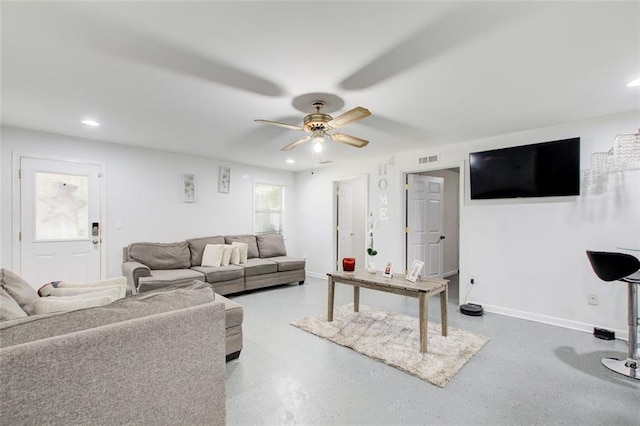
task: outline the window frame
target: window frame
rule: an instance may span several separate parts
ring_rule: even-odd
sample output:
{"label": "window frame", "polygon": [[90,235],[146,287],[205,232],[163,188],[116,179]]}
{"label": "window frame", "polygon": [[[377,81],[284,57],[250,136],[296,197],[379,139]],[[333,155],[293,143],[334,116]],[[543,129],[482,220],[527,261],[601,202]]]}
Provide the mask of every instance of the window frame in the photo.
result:
{"label": "window frame", "polygon": [[[283,184],[259,180],[254,180],[253,185],[252,197],[253,225],[253,234],[263,234],[276,232],[281,234],[284,233],[285,215],[285,207],[286,185]],[[280,209],[276,210],[258,209],[256,201],[256,190],[258,186],[267,186],[280,188]],[[271,231],[258,230],[257,223],[257,213],[278,213],[280,218],[279,230]]]}

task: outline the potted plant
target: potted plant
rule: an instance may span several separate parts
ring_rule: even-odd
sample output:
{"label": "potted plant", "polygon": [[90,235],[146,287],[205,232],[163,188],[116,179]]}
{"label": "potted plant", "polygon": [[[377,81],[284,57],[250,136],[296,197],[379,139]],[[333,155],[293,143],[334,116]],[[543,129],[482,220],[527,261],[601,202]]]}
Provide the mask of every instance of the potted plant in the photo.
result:
{"label": "potted plant", "polygon": [[367,252],[369,256],[369,260],[367,263],[367,270],[371,273],[375,273],[376,271],[376,267],[374,262],[373,261],[373,257],[377,255],[377,252],[374,247],[374,235],[372,230],[369,235],[370,237],[369,247],[367,248]]}

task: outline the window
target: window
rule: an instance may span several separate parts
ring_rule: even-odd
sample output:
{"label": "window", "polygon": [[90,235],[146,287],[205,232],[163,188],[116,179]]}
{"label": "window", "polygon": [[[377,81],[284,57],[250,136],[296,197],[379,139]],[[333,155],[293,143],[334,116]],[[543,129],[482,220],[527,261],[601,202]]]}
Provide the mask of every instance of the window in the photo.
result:
{"label": "window", "polygon": [[262,183],[255,183],[254,188],[254,233],[281,232],[283,227],[284,203],[284,186]]}

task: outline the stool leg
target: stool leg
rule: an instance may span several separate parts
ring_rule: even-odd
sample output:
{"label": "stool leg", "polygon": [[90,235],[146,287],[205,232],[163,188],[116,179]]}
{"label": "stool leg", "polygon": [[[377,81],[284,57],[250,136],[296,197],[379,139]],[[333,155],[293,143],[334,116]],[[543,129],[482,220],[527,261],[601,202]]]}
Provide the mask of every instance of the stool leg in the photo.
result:
{"label": "stool leg", "polygon": [[638,312],[637,291],[637,283],[628,282],[628,356],[626,360],[620,360],[612,358],[603,358],[601,361],[604,366],[611,370],[628,377],[640,380],[640,366],[637,355]]}

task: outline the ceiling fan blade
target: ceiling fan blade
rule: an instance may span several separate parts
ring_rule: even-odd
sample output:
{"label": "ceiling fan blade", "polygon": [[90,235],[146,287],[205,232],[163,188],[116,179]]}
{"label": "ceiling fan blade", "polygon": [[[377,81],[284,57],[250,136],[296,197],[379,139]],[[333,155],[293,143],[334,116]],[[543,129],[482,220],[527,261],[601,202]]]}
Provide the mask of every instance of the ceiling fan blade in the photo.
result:
{"label": "ceiling fan blade", "polygon": [[287,151],[291,150],[301,144],[311,139],[311,136],[305,136],[301,138],[300,138],[292,143],[282,148],[281,151]]}
{"label": "ceiling fan blade", "polygon": [[299,126],[292,125],[273,121],[258,119],[253,120],[256,122],[282,127],[290,129],[295,130],[305,131],[305,129]]}
{"label": "ceiling fan blade", "polygon": [[327,125],[331,128],[335,129],[362,119],[372,115],[368,109],[361,107],[356,107],[344,113],[328,122]]}
{"label": "ceiling fan blade", "polygon": [[332,140],[340,142],[358,148],[362,148],[368,145],[369,141],[354,136],[338,133],[334,134],[328,135]]}

